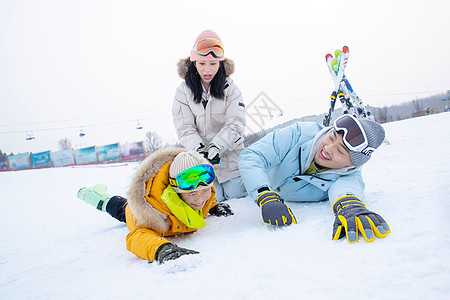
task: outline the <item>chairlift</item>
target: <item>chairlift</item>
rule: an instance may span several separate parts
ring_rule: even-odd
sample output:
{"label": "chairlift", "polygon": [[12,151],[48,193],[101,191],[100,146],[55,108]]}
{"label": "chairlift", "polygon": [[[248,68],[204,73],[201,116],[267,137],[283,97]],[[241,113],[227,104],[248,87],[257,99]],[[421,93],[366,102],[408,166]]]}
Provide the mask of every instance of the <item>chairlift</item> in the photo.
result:
{"label": "chairlift", "polygon": [[86,135],[83,129],[81,128],[79,133],[79,137],[84,137]]}
{"label": "chairlift", "polygon": [[35,135],[34,137],[32,130],[31,132],[26,132],[26,140],[31,140],[35,139]]}
{"label": "chairlift", "polygon": [[140,123],[138,119],[136,126],[136,129],[141,130],[139,129],[143,129],[143,127]]}

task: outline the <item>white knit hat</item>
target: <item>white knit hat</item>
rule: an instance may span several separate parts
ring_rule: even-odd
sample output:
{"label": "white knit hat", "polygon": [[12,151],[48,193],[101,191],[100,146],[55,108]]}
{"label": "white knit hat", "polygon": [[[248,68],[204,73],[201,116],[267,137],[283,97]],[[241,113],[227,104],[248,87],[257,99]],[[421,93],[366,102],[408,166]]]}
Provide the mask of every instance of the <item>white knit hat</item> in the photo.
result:
{"label": "white knit hat", "polygon": [[[176,176],[185,170],[194,166],[205,164],[210,164],[209,161],[204,158],[204,156],[193,150],[183,152],[179,153],[175,158],[172,163],[169,170],[169,176],[172,178],[176,178]],[[206,189],[212,186],[208,186],[200,185],[192,191],[196,191]],[[188,192],[193,192],[191,191],[184,191],[174,186],[172,186],[175,192],[179,193]]]}

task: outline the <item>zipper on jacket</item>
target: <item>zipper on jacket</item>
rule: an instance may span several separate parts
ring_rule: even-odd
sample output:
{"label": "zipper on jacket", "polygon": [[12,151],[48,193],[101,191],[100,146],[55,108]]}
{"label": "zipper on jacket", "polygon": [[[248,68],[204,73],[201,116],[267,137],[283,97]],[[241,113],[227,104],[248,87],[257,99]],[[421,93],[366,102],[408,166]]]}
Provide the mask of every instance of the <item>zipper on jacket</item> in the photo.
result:
{"label": "zipper on jacket", "polygon": [[[299,160],[299,175],[297,176],[301,176],[302,175],[301,172],[302,168],[301,167],[301,153],[302,149],[300,146],[298,158]],[[293,177],[293,180],[296,182],[300,181],[301,179],[297,177]]]}
{"label": "zipper on jacket", "polygon": [[202,104],[205,110],[206,110],[206,105],[207,107],[208,100],[204,99],[202,100]]}
{"label": "zipper on jacket", "polygon": [[210,90],[211,86],[207,87],[209,88],[207,89],[202,85],[204,84],[201,84],[203,91],[206,96],[205,98],[201,97],[203,98],[202,103],[205,110],[206,110],[206,108],[210,95]]}
{"label": "zipper on jacket", "polygon": [[317,175],[318,172],[319,174],[319,170],[316,170],[314,174],[312,174],[310,179],[311,181],[314,177],[315,178],[325,181],[331,181],[331,179],[328,179],[322,178],[318,176]]}
{"label": "zipper on jacket", "polygon": [[[331,179],[327,179],[317,176],[317,173],[320,171],[317,169],[314,174],[311,175],[310,180],[313,180],[311,179],[316,178],[325,181],[332,181]],[[302,148],[300,146],[299,155],[299,175],[297,176],[301,176],[301,152]],[[297,177],[295,177],[292,179],[296,182],[300,181],[301,179]]]}

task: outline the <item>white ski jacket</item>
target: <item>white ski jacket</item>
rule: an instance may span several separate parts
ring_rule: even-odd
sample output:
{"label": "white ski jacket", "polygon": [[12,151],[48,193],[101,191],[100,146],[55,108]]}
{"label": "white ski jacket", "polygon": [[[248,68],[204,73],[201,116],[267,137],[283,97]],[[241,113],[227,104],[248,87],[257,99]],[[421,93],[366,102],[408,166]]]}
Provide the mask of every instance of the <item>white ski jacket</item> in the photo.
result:
{"label": "white ski jacket", "polygon": [[[241,152],[244,148],[244,139],[243,134],[245,126],[245,107],[241,92],[235,83],[228,77],[225,87],[225,95],[224,99],[216,99],[211,94],[206,105],[194,102],[194,96],[184,80],[177,88],[172,107],[173,122],[180,142],[187,149],[197,150],[202,142],[206,147],[212,143],[218,147],[221,160],[220,164],[214,166],[219,184],[240,176],[238,165],[238,159]],[[184,71],[187,63],[185,59],[178,64],[180,76],[184,79],[187,69]],[[225,59],[225,66],[227,77],[234,68],[232,61]],[[206,98],[205,92],[201,97]]]}

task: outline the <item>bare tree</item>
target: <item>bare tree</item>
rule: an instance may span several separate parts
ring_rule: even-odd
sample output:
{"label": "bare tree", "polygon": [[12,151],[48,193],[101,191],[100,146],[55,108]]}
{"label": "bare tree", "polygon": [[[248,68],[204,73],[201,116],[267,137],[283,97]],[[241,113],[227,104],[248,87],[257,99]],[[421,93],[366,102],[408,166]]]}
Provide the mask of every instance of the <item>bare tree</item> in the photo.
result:
{"label": "bare tree", "polygon": [[388,111],[386,106],[384,106],[384,107],[376,109],[376,113],[375,117],[378,123],[384,123],[388,122]]}
{"label": "bare tree", "polygon": [[67,150],[72,148],[72,142],[67,138],[63,138],[58,141],[58,143],[60,150]]}
{"label": "bare tree", "polygon": [[414,112],[416,113],[419,112],[423,110],[422,107],[422,105],[420,101],[418,100],[414,100],[413,99],[412,104],[414,108]]}
{"label": "bare tree", "polygon": [[163,140],[157,133],[151,131],[146,133],[146,137],[145,144],[147,152],[147,154],[150,154],[159,149],[163,148],[164,144],[165,144]]}

